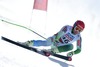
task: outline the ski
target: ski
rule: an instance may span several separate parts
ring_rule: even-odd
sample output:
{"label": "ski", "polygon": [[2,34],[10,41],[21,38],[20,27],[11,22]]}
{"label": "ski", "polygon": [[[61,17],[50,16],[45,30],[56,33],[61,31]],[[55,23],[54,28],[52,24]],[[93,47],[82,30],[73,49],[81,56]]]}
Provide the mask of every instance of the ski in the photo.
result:
{"label": "ski", "polygon": [[49,51],[37,49],[38,48],[30,47],[26,46],[14,41],[5,37],[1,36],[1,39],[8,42],[13,44],[24,48],[35,52],[44,56],[49,57],[51,55],[55,57],[69,61],[73,60],[71,59],[73,58],[69,57],[57,54]]}

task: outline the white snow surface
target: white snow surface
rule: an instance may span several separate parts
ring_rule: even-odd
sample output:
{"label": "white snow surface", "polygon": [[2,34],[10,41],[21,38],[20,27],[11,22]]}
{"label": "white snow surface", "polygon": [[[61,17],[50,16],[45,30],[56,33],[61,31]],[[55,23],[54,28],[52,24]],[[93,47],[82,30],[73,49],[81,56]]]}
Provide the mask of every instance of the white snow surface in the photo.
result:
{"label": "white snow surface", "polygon": [[[85,23],[85,28],[83,32],[81,33],[82,37],[82,49],[81,53],[72,57],[73,58],[72,61],[67,61],[51,56],[50,57],[50,58],[45,57],[36,53],[23,48],[17,46],[10,43],[4,41],[0,39],[0,67],[100,67],[99,60],[100,62],[100,47],[99,43],[100,39],[100,30],[99,32],[100,26],[100,8],[99,10],[100,4],[99,6],[100,0],[48,0],[48,8],[47,12],[45,11],[44,11],[33,9],[33,4],[34,0],[0,0],[0,19],[4,19],[4,20],[25,26],[33,30],[43,36],[47,38],[47,37],[51,36],[57,32],[65,25],[73,25],[74,22],[79,19],[79,20],[83,20]],[[0,21],[0,36],[4,36],[13,40],[18,41],[24,42],[25,41],[34,39],[36,40],[40,39],[42,40],[45,40],[32,32],[23,28],[9,24],[6,23],[2,21]],[[62,53],[62,55],[66,55],[68,53],[66,52],[64,53]],[[41,48],[45,48],[45,47],[38,47]],[[74,45],[77,43],[73,43]],[[72,49],[75,50],[75,49],[76,48]]]}

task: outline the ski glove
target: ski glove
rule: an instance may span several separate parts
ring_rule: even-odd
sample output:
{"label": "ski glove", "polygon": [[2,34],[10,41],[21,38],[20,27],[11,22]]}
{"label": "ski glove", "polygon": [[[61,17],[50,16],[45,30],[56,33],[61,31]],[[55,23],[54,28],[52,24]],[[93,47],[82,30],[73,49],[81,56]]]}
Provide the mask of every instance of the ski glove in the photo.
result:
{"label": "ski glove", "polygon": [[75,52],[69,52],[67,55],[67,57],[72,57],[74,53]]}

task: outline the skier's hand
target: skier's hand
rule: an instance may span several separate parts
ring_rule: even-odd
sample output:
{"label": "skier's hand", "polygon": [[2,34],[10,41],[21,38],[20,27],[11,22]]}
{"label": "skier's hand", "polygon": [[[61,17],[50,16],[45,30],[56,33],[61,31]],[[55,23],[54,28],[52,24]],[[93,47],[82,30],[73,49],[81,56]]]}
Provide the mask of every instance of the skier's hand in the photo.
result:
{"label": "skier's hand", "polygon": [[67,55],[67,57],[72,57],[74,53],[75,52],[69,52]]}

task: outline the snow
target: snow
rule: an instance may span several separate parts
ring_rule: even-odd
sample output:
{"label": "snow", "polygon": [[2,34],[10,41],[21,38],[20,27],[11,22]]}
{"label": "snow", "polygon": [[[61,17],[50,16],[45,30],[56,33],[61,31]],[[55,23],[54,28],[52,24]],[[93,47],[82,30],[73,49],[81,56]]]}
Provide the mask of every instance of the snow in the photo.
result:
{"label": "snow", "polygon": [[[85,25],[85,30],[81,33],[82,35],[83,40],[82,43],[82,51],[80,54],[73,56],[73,60],[71,62],[67,61],[57,58],[50,56],[52,57],[48,58],[33,52],[23,48],[17,46],[9,43],[2,40],[0,40],[0,67],[41,67],[49,67],[47,66],[58,67],[100,67],[99,61],[100,59],[100,55],[99,51],[100,51],[99,47],[100,35],[100,30],[99,32],[100,26],[100,21],[99,19],[100,13],[99,5],[100,1],[98,0],[75,0],[77,1],[71,0],[48,0],[48,12],[37,10],[34,9],[32,12],[33,4],[34,0],[0,0],[0,19],[3,19],[7,21],[22,25],[31,29],[43,36],[47,38],[47,37],[51,36],[60,30],[62,26],[67,25],[73,25],[74,22],[78,19],[80,19],[84,21],[86,26]],[[20,41],[24,42],[25,41],[35,39],[43,39],[32,32],[23,28],[16,26],[8,24],[2,21],[0,21],[0,36],[4,36],[14,40],[16,41]],[[66,55],[66,53],[61,53],[64,55]]]}

